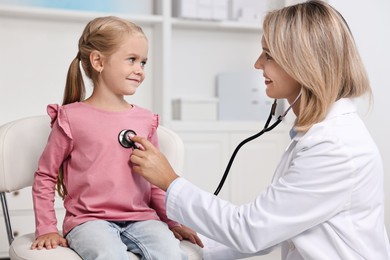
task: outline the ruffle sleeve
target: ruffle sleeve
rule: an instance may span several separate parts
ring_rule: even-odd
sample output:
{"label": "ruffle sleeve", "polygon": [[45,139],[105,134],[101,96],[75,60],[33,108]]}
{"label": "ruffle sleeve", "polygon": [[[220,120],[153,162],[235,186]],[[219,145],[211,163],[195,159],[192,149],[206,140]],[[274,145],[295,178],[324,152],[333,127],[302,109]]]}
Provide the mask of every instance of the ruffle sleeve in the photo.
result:
{"label": "ruffle sleeve", "polygon": [[158,114],[154,114],[152,120],[151,127],[151,131],[149,133],[148,139],[149,139],[153,136],[154,136],[159,125],[159,116]]}
{"label": "ruffle sleeve", "polygon": [[72,139],[72,137],[68,119],[63,107],[58,105],[59,104],[51,104],[47,106],[47,112],[51,119],[51,126],[52,128],[54,124],[57,120],[58,125],[65,135]]}

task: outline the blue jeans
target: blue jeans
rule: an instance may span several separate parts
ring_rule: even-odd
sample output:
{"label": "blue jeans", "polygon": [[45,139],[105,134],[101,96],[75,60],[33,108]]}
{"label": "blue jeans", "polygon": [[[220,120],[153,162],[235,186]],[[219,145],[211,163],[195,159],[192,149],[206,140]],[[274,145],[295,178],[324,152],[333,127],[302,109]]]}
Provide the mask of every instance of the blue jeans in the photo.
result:
{"label": "blue jeans", "polygon": [[180,248],[179,241],[174,236],[172,232],[164,222],[155,220],[151,220],[134,222],[113,222],[101,220],[97,220],[84,223],[72,229],[66,236],[70,247],[85,260],[113,259],[118,260],[128,260],[129,258],[127,251],[130,251],[142,257],[141,259],[150,260],[162,260],[187,259],[186,255]]}

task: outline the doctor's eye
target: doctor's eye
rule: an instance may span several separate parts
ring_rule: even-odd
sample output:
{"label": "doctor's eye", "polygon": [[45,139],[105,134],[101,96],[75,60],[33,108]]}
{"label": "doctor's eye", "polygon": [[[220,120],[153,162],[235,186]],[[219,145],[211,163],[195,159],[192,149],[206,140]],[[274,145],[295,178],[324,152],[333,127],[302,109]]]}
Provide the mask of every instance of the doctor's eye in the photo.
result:
{"label": "doctor's eye", "polygon": [[269,60],[273,60],[272,56],[268,53],[266,51],[265,56],[266,60],[268,61]]}

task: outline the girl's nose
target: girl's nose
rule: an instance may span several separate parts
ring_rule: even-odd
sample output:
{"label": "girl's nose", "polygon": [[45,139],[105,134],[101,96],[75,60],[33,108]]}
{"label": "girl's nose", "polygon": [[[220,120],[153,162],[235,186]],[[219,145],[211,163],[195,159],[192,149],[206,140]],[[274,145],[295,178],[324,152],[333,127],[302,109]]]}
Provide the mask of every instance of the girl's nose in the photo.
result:
{"label": "girl's nose", "polygon": [[135,73],[140,74],[144,73],[144,68],[141,64],[137,64],[135,67]]}

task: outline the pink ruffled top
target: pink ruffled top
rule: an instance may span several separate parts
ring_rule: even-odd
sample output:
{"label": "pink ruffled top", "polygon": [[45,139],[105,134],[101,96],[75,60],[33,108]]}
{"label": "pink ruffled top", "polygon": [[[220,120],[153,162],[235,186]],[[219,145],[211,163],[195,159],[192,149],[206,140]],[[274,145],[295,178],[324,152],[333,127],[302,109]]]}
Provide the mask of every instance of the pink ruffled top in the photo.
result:
{"label": "pink ruffled top", "polygon": [[80,102],[77,102],[63,106],[53,105],[48,105],[48,113],[52,120],[51,122],[52,130],[36,171],[33,187],[33,196],[36,224],[36,236],[58,231],[56,227],[57,223],[54,208],[54,198],[55,186],[60,166],[64,165],[64,181],[68,194],[64,201],[66,213],[63,225],[64,236],[74,227],[87,221],[101,219],[105,220],[122,221],[162,220],[171,227],[179,224],[168,219],[166,215],[164,191],[150,184],[137,174],[132,174],[129,158],[132,151],[121,146],[118,141],[118,133],[124,129],[131,129],[141,136],[147,137],[154,145],[158,145],[156,130],[158,126],[158,116],[145,109],[135,106],[131,109],[118,112],[113,112],[101,110]]}

